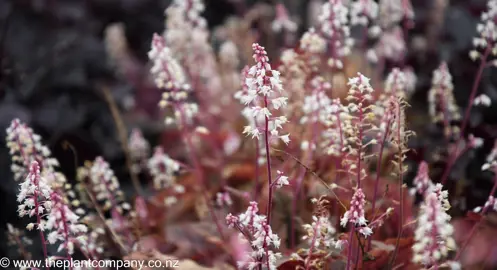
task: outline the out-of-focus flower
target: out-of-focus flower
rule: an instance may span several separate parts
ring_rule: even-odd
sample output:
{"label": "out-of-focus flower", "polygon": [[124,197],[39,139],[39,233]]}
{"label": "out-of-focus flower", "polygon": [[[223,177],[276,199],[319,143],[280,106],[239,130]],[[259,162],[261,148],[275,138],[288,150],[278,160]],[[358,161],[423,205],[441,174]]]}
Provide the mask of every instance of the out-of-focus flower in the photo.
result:
{"label": "out-of-focus flower", "polygon": [[105,204],[103,206],[105,210],[113,209],[120,213],[124,210],[129,210],[130,207],[129,204],[123,202],[123,198],[124,194],[120,189],[119,183],[108,163],[101,157],[97,157],[94,162],[90,170],[89,175],[93,190],[95,194],[96,199],[103,202]]}
{"label": "out-of-focus flower", "polygon": [[167,188],[175,185],[175,177],[178,172],[180,168],[180,164],[176,161],[170,158],[164,151],[162,147],[159,146],[155,148],[154,155],[149,159],[148,164],[149,171],[153,178],[154,186],[155,189]]}
{"label": "out-of-focus flower", "polygon": [[153,61],[153,65],[151,72],[154,76],[157,87],[165,90],[159,105],[162,109],[168,107],[172,109],[175,118],[167,117],[165,121],[166,124],[170,124],[174,123],[183,124],[191,122],[198,109],[197,104],[188,101],[189,95],[191,88],[187,82],[185,73],[177,60],[173,56],[171,51],[167,46],[164,38],[154,33],[151,50],[149,53],[149,58]]}
{"label": "out-of-focus flower", "polygon": [[494,145],[491,151],[487,156],[486,158],[486,162],[483,164],[481,169],[484,171],[484,170],[488,170],[490,169],[495,172],[495,171],[497,167],[497,139],[494,143]]}
{"label": "out-of-focus flower", "polygon": [[404,19],[414,20],[414,13],[412,5],[410,0],[379,0],[379,14],[378,18],[380,26],[385,29],[390,27],[393,25],[400,23]]}
{"label": "out-of-focus flower", "polygon": [[419,165],[417,174],[413,181],[414,187],[413,191],[419,193],[417,194],[423,195],[429,188],[429,187],[433,185],[433,183],[429,177],[429,172],[428,163],[424,161],[422,161]]}
{"label": "out-of-focus flower", "polygon": [[291,20],[290,19],[287,11],[285,7],[282,3],[278,3],[276,6],[276,17],[274,21],[272,23],[272,28],[274,32],[279,32],[283,30],[285,30],[289,32],[293,32],[297,30],[297,24]]}
{"label": "out-of-focus flower", "polygon": [[373,21],[378,17],[379,9],[378,4],[373,0],[357,0],[351,3],[351,25],[357,25],[368,26],[369,23]]}
{"label": "out-of-focus flower", "polygon": [[231,198],[231,197],[228,192],[218,192],[216,195],[216,201],[217,205],[221,207],[224,206],[230,206],[234,203],[233,202]]}
{"label": "out-of-focus flower", "polygon": [[445,128],[444,132],[446,136],[454,135],[458,131],[452,130],[452,122],[455,121],[460,120],[461,116],[460,115],[459,108],[455,102],[453,91],[452,77],[445,62],[443,63],[433,73],[432,86],[428,93],[429,113],[434,123],[443,123]]}
{"label": "out-of-focus flower", "polygon": [[489,0],[487,3],[487,10],[481,14],[481,22],[477,24],[477,32],[479,33],[479,37],[473,38],[473,43],[475,50],[470,51],[470,57],[474,60],[478,59],[481,55],[478,49],[490,49],[490,51],[493,55],[497,55],[497,36],[496,32],[497,30],[496,26],[497,12],[497,0]]}
{"label": "out-of-focus flower", "polygon": [[481,105],[485,107],[490,107],[491,105],[491,100],[486,94],[482,94],[478,96],[474,99],[474,105]]}
{"label": "out-of-focus flower", "polygon": [[326,40],[324,40],[322,36],[317,33],[314,28],[310,28],[307,32],[304,33],[300,41],[300,48],[306,52],[313,54],[320,54],[325,52],[326,50]]}
{"label": "out-of-focus flower", "polygon": [[319,30],[322,34],[324,39],[328,40],[329,47],[332,55],[328,62],[331,67],[335,67],[339,69],[343,68],[343,62],[342,58],[350,54],[353,43],[353,40],[350,36],[350,31],[348,17],[349,13],[348,9],[341,0],[330,0],[323,5],[321,13],[318,18],[319,24],[320,25]]}
{"label": "out-of-focus flower", "polygon": [[141,170],[141,164],[148,156],[150,152],[150,146],[147,140],[143,136],[141,130],[136,128],[132,130],[130,137],[128,141],[128,148],[130,152],[131,159],[133,160],[133,169],[137,172]]}
{"label": "out-of-focus flower", "polygon": [[374,48],[368,50],[367,54],[368,60],[374,63],[378,62],[380,58],[387,59],[395,61],[399,61],[403,58],[406,51],[406,46],[401,27],[396,27],[392,29],[383,33]]}

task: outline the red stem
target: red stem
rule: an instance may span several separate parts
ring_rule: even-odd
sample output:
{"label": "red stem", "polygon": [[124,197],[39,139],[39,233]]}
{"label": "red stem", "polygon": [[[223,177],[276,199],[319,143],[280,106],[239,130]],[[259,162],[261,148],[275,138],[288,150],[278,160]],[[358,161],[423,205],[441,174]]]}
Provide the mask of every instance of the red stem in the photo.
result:
{"label": "red stem", "polygon": [[[372,217],[371,221],[375,220],[376,215],[375,210],[378,192],[379,181],[380,177],[381,165],[383,154],[385,141],[386,141],[387,134],[389,133],[390,125],[387,125],[386,131],[385,132],[384,137],[380,146],[380,150],[378,159],[377,164],[375,184],[372,203],[372,208],[371,212],[373,216]],[[369,251],[371,249],[371,245],[372,237],[369,237],[368,242],[367,250]]]}
{"label": "red stem", "polygon": [[319,230],[320,222],[319,217],[316,223],[316,228],[315,228],[313,237],[310,248],[309,249],[306,265],[305,263],[305,270],[308,270],[309,268],[312,257],[312,251],[315,245],[316,240],[317,236],[318,233],[322,233]]}
{"label": "red stem", "polygon": [[355,229],[355,227],[353,223],[350,224],[349,242],[347,259],[346,270],[350,270],[351,269],[351,265],[352,253],[353,246],[352,244],[354,239],[353,238],[354,233]]}
{"label": "red stem", "polygon": [[[268,178],[268,182],[269,192],[268,197],[267,216],[267,220],[269,225],[271,222],[271,218],[272,200],[273,192],[271,187],[272,183],[271,166],[270,154],[269,139],[270,134],[269,133],[269,120],[268,116],[265,116],[265,136],[266,158],[267,168]],[[268,106],[268,99],[266,95],[264,98],[264,102],[266,109]]]}
{"label": "red stem", "polygon": [[[473,226],[467,237],[465,241],[461,247],[458,251],[455,258],[455,261],[457,261],[469,243],[475,233],[477,228],[481,225],[484,219],[484,215],[488,212],[488,210],[492,207],[488,205],[483,208],[481,215],[483,215],[482,216],[480,220],[476,223]],[[494,184],[489,196],[493,196],[497,189],[497,175],[495,176],[494,177]]]}
{"label": "red stem", "polygon": [[[40,227],[41,221],[41,216],[39,212],[39,208],[40,204],[38,199],[39,197],[39,179],[35,181],[36,188],[33,195],[34,197],[35,209],[35,213],[37,217],[37,223],[40,236],[41,239],[44,258],[46,260],[48,259],[48,255],[47,251],[46,242],[43,231]],[[47,266],[46,269],[48,269]]]}
{"label": "red stem", "polygon": [[[482,57],[482,61],[479,67],[470,95],[468,103],[463,120],[460,131],[460,135],[456,143],[454,152],[457,153],[459,149],[459,146],[463,137],[464,132],[467,126],[471,109],[473,105],[477,90],[482,77],[483,71],[486,65],[487,59],[491,51],[491,47],[492,46],[488,45]],[[457,156],[452,153],[449,156],[449,161],[447,165],[441,180],[442,186],[446,183],[450,171],[456,160]]]}

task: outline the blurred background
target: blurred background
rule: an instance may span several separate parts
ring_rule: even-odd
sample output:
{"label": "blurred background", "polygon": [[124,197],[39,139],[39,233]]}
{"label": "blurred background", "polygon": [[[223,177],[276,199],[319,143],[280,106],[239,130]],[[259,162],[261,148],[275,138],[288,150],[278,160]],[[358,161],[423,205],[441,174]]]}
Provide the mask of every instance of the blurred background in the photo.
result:
{"label": "blurred background", "polygon": [[[108,90],[121,112],[128,130],[138,126],[152,145],[171,143],[165,133],[157,105],[161,95],[150,80],[147,54],[153,33],[161,33],[164,28],[164,11],[170,1],[162,0],[0,0],[0,131],[2,139],[0,146],[0,256],[11,254],[6,245],[4,232],[7,222],[23,227],[23,223],[16,215],[16,194],[18,187],[10,171],[11,160],[4,142],[5,130],[13,118],[19,118],[39,133],[61,164],[61,169],[70,181],[74,178],[76,166],[101,154],[108,160],[119,178],[123,189],[131,189],[120,143],[111,111],[103,93]],[[415,22],[408,38],[408,51],[407,64],[413,67],[418,79],[409,114],[410,124],[418,134],[410,143],[417,151],[413,164],[424,158],[431,147],[438,144],[443,137],[434,128],[426,123],[426,95],[431,83],[431,74],[441,61],[447,61],[454,80],[456,102],[464,109],[477,67],[468,56],[479,15],[485,8],[486,0],[413,0]],[[462,158],[450,177],[456,182],[459,175],[471,175],[471,189],[467,191],[468,205],[478,205],[485,201],[489,191],[491,177],[480,172],[479,166],[493,144],[492,138],[497,138],[495,106],[474,109],[471,115],[469,132],[485,139],[485,147],[474,155]],[[242,14],[257,5],[269,22],[275,17],[274,4],[280,1],[206,0],[205,16],[212,31],[235,15]],[[284,4],[293,20],[299,24],[298,38],[313,22],[322,0],[284,0]],[[497,100],[497,78],[495,69],[487,69],[479,89],[479,93],[486,93],[493,101]],[[259,37],[272,54],[278,54],[276,43],[282,38],[269,32]],[[297,40],[288,40],[287,46],[294,46]],[[216,50],[218,45],[215,34],[212,43]],[[357,69],[363,68],[358,62]]]}

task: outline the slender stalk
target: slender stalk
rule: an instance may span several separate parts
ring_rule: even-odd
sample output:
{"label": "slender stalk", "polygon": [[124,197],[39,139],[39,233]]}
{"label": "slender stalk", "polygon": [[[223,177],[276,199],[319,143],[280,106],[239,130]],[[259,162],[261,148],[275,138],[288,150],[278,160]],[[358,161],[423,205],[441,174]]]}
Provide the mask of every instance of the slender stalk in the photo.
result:
{"label": "slender stalk", "polygon": [[[481,212],[482,217],[472,228],[469,233],[465,241],[461,247],[458,251],[455,257],[456,262],[457,261],[469,243],[473,236],[476,232],[476,230],[483,222],[485,214],[490,210],[491,206],[488,205],[483,208],[482,213]],[[489,196],[493,196],[494,194],[497,190],[497,175],[495,176],[494,177],[494,184]]]}
{"label": "slender stalk", "polygon": [[255,140],[256,148],[255,167],[255,182],[253,194],[253,199],[255,202],[258,196],[260,186],[259,179],[259,173],[260,169],[259,160],[260,156],[259,141],[256,137]]}
{"label": "slender stalk", "polygon": [[401,108],[400,104],[397,108],[397,118],[396,116],[397,124],[397,129],[398,149],[399,153],[398,154],[398,158],[397,163],[398,167],[399,189],[400,192],[399,197],[400,202],[399,213],[399,225],[398,230],[399,230],[396,242],[395,248],[390,265],[392,267],[395,262],[396,257],[400,241],[403,231],[404,208],[403,193],[403,169],[402,165],[403,161],[403,146],[401,130],[401,120],[402,122],[401,115]]}
{"label": "slender stalk", "polygon": [[[374,220],[376,216],[375,210],[376,208],[376,204],[378,192],[379,183],[381,167],[381,163],[383,158],[384,146],[388,132],[389,134],[390,125],[387,125],[387,127],[384,136],[380,145],[380,150],[378,159],[377,164],[375,184],[372,203],[372,208],[371,212],[373,216],[371,220]],[[368,240],[367,250],[369,251],[371,248],[371,244],[372,238],[371,236]]]}
{"label": "slender stalk", "polygon": [[305,265],[305,270],[307,270],[309,269],[312,256],[312,251],[315,245],[316,240],[317,238],[317,234],[320,233],[319,231],[320,221],[320,220],[319,217],[316,223],[316,228],[314,232],[313,239],[312,239],[307,258],[307,261]]}
{"label": "slender stalk", "polygon": [[[266,159],[267,166],[268,180],[269,193],[268,196],[267,217],[268,224],[272,223],[271,222],[271,217],[273,190],[271,187],[272,183],[271,164],[270,154],[269,139],[270,134],[269,133],[269,120],[268,116],[265,116],[265,131],[264,129],[265,137]],[[268,106],[268,99],[266,95],[264,98],[264,104],[267,109]]]}
{"label": "slender stalk", "polygon": [[[39,204],[38,199],[35,199],[35,203],[37,220],[38,228],[42,245],[43,252],[44,258],[46,261],[48,258],[48,254],[46,244],[46,242],[43,231],[39,227],[39,226],[41,223],[41,218],[40,214],[38,210],[39,208]],[[37,193],[35,193],[35,196],[37,196]]]}
{"label": "slender stalk", "polygon": [[[468,123],[470,112],[473,105],[477,90],[485,67],[487,62],[487,59],[492,49],[490,45],[488,45],[482,57],[482,60],[477,72],[477,74],[473,85],[471,91],[469,98],[468,103],[461,126],[460,133],[461,134],[458,139],[455,146],[454,153],[458,153],[460,143],[464,136],[463,135]],[[446,183],[450,171],[456,160],[457,156],[452,153],[449,156],[449,161],[447,165],[441,180],[442,186]]]}
{"label": "slender stalk", "polygon": [[350,270],[351,268],[351,264],[353,244],[353,239],[355,228],[354,224],[351,223],[350,225],[349,242],[347,258],[346,270]]}
{"label": "slender stalk", "polygon": [[119,137],[124,154],[125,158],[126,166],[130,175],[131,181],[135,190],[139,195],[144,194],[138,178],[134,170],[132,170],[133,164],[128,145],[128,139],[125,125],[118,108],[116,103],[110,91],[107,86],[103,86],[102,90],[105,99],[111,111],[112,116],[114,120]]}

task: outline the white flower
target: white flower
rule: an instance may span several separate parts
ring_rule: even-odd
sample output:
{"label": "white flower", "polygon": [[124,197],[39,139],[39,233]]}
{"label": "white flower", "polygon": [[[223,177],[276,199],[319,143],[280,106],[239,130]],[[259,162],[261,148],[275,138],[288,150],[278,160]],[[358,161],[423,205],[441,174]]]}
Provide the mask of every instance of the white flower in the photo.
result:
{"label": "white flower", "polygon": [[288,145],[288,144],[290,141],[289,135],[291,134],[285,134],[287,135],[283,135],[279,137],[284,143]]}
{"label": "white flower", "polygon": [[172,159],[164,152],[163,148],[159,146],[155,148],[154,155],[149,159],[148,164],[149,171],[153,178],[154,186],[155,190],[156,189],[166,188],[174,186],[175,182],[175,175],[180,169],[180,164],[176,161]]}
{"label": "white flower", "polygon": [[490,107],[491,105],[491,100],[486,94],[482,94],[478,96],[474,99],[474,105],[481,105],[486,107]]}
{"label": "white flower", "polygon": [[282,174],[284,173],[278,170],[277,173],[278,175],[275,183],[276,187],[280,188],[284,186],[285,185],[289,185],[288,177]]}
{"label": "white flower", "polygon": [[278,3],[276,6],[276,18],[272,23],[272,28],[274,32],[279,32],[283,29],[284,29],[290,32],[293,32],[297,30],[297,24],[289,19],[288,13],[286,9],[282,3]]}

